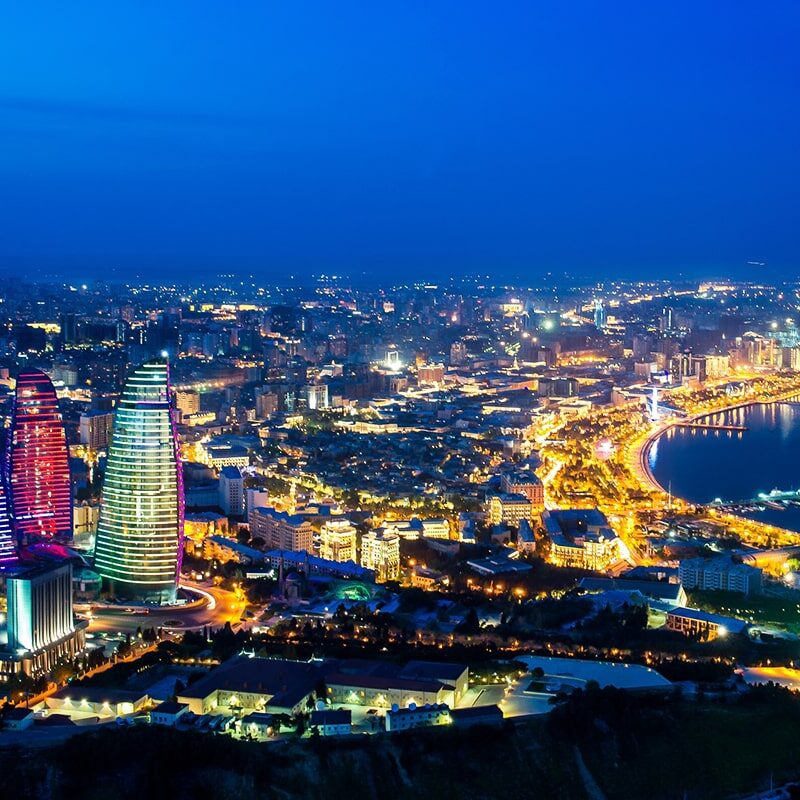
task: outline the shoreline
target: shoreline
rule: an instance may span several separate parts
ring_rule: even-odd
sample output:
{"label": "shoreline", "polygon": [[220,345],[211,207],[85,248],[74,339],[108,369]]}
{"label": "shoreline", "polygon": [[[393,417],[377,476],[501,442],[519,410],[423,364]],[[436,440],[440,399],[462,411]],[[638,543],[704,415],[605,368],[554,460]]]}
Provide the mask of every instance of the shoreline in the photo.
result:
{"label": "shoreline", "polygon": [[[632,462],[639,467],[640,474],[639,476],[650,489],[665,494],[669,494],[668,490],[657,480],[650,467],[648,458],[650,450],[659,438],[672,428],[683,422],[695,422],[716,414],[727,412],[758,405],[770,405],[776,403],[788,402],[795,398],[800,398],[800,391],[776,398],[764,399],[750,399],[716,410],[703,412],[684,419],[671,421],[649,433],[642,443],[634,448],[632,454]],[[697,506],[705,504],[692,503]],[[685,502],[692,502],[681,498]]]}

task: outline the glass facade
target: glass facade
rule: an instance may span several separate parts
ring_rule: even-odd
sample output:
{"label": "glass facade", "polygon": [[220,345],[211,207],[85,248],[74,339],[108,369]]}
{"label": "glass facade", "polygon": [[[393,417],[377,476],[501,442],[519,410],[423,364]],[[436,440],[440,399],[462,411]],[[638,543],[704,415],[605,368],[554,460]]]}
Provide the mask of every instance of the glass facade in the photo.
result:
{"label": "glass facade", "polygon": [[9,453],[6,444],[6,431],[0,428],[0,565],[15,561],[17,556],[16,539],[12,522],[10,489],[9,482]]}
{"label": "glass facade", "polygon": [[65,431],[53,384],[44,372],[37,370],[27,370],[20,373],[17,378],[11,428],[10,483],[13,515],[17,534],[25,541],[38,538],[72,538],[72,502],[68,452]]}
{"label": "glass facade", "polygon": [[116,410],[106,469],[95,550],[95,568],[106,580],[112,593],[118,596],[165,603],[174,602],[180,570],[184,517],[182,476],[178,454],[167,363],[153,361],[140,366],[129,377]]}

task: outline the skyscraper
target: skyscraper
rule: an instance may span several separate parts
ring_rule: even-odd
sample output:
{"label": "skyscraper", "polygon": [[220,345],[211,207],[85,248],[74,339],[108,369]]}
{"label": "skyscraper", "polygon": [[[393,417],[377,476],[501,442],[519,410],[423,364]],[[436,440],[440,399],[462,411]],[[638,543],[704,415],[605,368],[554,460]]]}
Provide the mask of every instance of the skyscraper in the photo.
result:
{"label": "skyscraper", "polygon": [[9,481],[9,455],[6,440],[6,431],[0,428],[0,566],[16,561],[17,551],[17,544],[13,526],[11,500]]}
{"label": "skyscraper", "polygon": [[168,365],[161,361],[151,361],[134,370],[128,379],[116,411],[106,470],[95,551],[95,568],[107,580],[112,593],[122,596],[166,603],[174,601],[180,569],[184,515],[184,495],[171,400]]}
{"label": "skyscraper", "polygon": [[18,374],[12,416],[10,464],[10,484],[13,515],[18,535],[27,541],[32,537],[72,537],[72,504],[68,452],[65,431],[54,388],[50,379],[42,371],[31,369]]}

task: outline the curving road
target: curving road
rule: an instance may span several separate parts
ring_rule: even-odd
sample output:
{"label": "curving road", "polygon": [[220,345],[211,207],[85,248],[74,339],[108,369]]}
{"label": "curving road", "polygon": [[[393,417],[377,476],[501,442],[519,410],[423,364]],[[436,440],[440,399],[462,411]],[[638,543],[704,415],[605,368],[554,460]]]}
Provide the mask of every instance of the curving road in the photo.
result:
{"label": "curving road", "polygon": [[182,587],[199,596],[199,600],[186,606],[151,608],[148,613],[137,613],[127,610],[117,610],[112,607],[94,607],[88,631],[94,633],[135,633],[138,628],[163,628],[170,631],[195,630],[207,626],[213,628],[222,627],[227,621],[234,627],[239,624],[246,607],[246,601],[230,591],[217,586],[211,586],[186,580],[181,582]]}

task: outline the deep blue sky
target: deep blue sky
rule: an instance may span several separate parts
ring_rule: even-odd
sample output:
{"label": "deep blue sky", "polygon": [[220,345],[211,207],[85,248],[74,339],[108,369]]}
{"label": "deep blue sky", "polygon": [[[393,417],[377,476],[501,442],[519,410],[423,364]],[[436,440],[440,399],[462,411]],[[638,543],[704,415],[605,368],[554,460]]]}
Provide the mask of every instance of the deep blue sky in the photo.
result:
{"label": "deep blue sky", "polygon": [[766,261],[769,274],[800,275],[800,4],[793,2],[529,2],[303,1],[66,2],[6,3],[0,13],[0,271],[96,274],[193,275],[252,270],[264,275],[330,271],[426,276],[473,271],[533,277],[549,270],[595,275],[746,274],[748,260]]}

